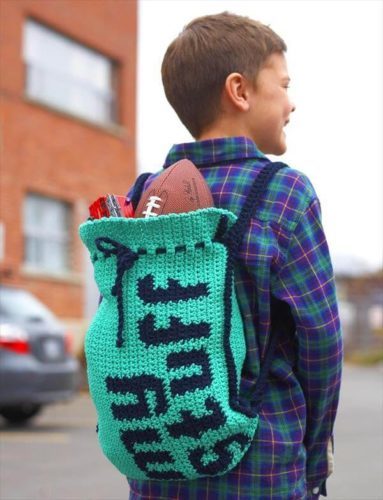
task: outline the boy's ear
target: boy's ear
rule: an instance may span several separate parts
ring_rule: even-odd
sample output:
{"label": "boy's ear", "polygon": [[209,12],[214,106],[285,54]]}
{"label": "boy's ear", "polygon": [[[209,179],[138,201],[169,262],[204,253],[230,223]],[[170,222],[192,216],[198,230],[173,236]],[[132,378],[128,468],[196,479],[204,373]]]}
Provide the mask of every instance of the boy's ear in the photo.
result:
{"label": "boy's ear", "polygon": [[229,101],[237,110],[242,111],[248,111],[250,106],[248,98],[249,96],[249,87],[250,83],[242,74],[234,72],[228,75],[226,79],[224,88],[226,97]]}

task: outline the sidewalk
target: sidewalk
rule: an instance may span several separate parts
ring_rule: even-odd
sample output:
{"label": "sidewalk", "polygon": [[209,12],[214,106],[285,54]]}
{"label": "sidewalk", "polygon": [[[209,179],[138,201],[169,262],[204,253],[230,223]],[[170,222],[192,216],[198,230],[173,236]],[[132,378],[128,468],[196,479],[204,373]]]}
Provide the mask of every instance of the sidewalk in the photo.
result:
{"label": "sidewalk", "polygon": [[335,426],[335,469],[334,474],[327,482],[329,500],[383,500],[383,365],[369,368],[346,365],[344,371],[338,415]]}

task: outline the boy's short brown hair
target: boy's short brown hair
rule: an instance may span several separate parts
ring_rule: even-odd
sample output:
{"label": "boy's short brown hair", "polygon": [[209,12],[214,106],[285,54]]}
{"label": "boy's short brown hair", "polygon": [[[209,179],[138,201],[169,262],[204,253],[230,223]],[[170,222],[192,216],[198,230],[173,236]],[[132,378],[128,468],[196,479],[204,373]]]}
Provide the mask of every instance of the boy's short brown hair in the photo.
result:
{"label": "boy's short brown hair", "polygon": [[221,94],[227,76],[236,71],[254,82],[261,67],[272,53],[286,51],[286,44],[271,28],[247,17],[224,12],[220,14],[206,16],[195,19],[189,23],[167,49],[162,64],[162,79],[166,96],[182,122],[195,139],[199,137],[204,129],[218,117]]}

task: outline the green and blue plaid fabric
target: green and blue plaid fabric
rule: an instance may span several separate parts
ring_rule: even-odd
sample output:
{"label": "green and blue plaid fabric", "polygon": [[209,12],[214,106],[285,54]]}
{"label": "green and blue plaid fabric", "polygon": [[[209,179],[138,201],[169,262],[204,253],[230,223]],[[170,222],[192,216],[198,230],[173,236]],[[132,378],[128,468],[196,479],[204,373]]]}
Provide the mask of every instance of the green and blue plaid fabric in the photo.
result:
{"label": "green and blue plaid fabric", "polygon": [[[243,388],[251,387],[257,377],[270,333],[270,293],[289,304],[296,326],[295,336],[281,339],[277,347],[269,381],[260,415],[260,426],[250,449],[237,467],[224,476],[187,481],[147,481],[129,480],[131,500],[143,499],[212,500],[256,499],[261,500],[292,500],[317,498],[320,493],[326,495],[325,481],[328,475],[327,448],[332,435],[338,403],[342,361],[342,343],[333,272],[327,244],[321,222],[320,204],[314,189],[306,176],[294,169],[286,168],[277,172],[243,241],[236,277],[236,284],[247,336],[247,356],[242,379]],[[188,158],[197,165],[209,185],[216,206],[230,210],[238,215],[255,177],[269,160],[260,152],[252,141],[242,137],[233,137],[175,145],[166,159],[165,168],[181,158]],[[147,180],[146,188],[153,179],[159,172]]]}

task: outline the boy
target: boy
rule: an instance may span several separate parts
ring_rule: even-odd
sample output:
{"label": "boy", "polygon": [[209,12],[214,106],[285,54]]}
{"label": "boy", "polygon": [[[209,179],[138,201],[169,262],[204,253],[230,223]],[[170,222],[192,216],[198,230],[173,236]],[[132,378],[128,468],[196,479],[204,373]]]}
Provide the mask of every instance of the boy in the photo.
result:
{"label": "boy", "polygon": [[[241,261],[238,265],[236,283],[247,336],[247,355],[241,383],[246,389],[256,380],[270,331],[270,294],[288,305],[295,324],[295,335],[280,338],[260,415],[260,426],[250,449],[238,466],[224,476],[188,481],[130,481],[132,499],[269,499],[282,500],[313,499],[326,494],[325,482],[331,471],[332,432],[338,401],[341,374],[342,344],[332,269],[326,241],[321,224],[319,201],[309,179],[294,169],[284,168],[276,174],[242,243]],[[254,179],[269,161],[264,154],[282,155],[286,149],[285,127],[295,107],[287,95],[289,80],[284,54],[287,45],[270,28],[248,18],[224,13],[196,19],[190,23],[168,48],[163,61],[162,74],[166,97],[197,142],[172,146],[163,168],[182,158],[188,158],[197,165],[211,189],[215,205],[238,213]],[[146,189],[154,177],[147,180]]]}

